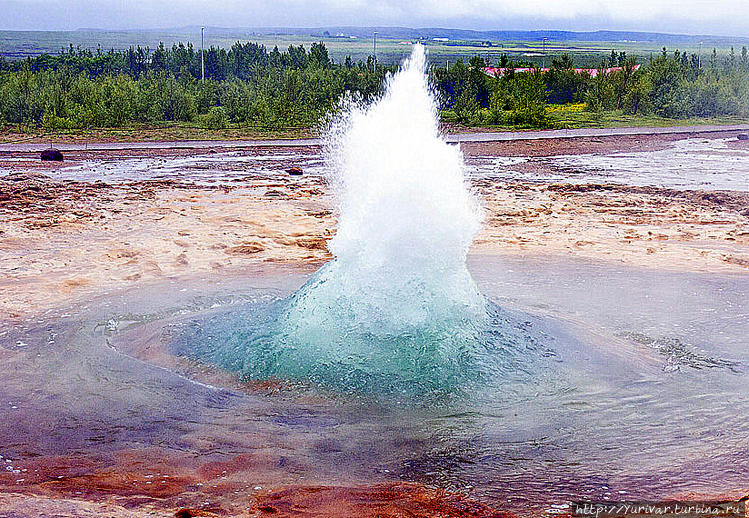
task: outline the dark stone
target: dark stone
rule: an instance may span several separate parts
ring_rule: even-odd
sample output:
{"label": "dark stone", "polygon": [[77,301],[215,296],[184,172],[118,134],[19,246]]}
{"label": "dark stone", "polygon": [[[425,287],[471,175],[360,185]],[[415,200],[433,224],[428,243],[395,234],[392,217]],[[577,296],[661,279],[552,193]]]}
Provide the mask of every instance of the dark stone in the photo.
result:
{"label": "dark stone", "polygon": [[41,156],[41,161],[59,161],[59,162],[63,161],[63,156],[61,152],[57,149],[53,148],[49,148],[42,151]]}
{"label": "dark stone", "polygon": [[303,174],[302,168],[298,167],[292,167],[286,170],[286,171],[289,175],[293,175],[298,176]]}
{"label": "dark stone", "polygon": [[743,140],[741,141],[749,140],[749,134],[742,133],[737,135],[738,140]]}

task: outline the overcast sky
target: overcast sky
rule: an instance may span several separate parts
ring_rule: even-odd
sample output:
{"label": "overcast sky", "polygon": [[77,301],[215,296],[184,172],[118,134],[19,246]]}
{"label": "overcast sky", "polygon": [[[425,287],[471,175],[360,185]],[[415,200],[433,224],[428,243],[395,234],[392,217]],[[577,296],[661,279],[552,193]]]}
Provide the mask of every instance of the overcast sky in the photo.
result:
{"label": "overcast sky", "polygon": [[103,28],[158,28],[200,25],[231,27],[265,27],[269,26],[312,27],[336,25],[377,25],[490,29],[636,30],[679,33],[749,36],[749,0],[558,0],[243,0],[0,0],[0,30],[64,30],[84,27]]}

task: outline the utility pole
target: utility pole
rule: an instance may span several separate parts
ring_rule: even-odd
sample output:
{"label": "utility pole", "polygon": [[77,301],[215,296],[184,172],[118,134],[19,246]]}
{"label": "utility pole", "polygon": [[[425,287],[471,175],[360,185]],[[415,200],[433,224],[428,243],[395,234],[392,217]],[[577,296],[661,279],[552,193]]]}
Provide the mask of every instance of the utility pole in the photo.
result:
{"label": "utility pole", "polygon": [[545,67],[545,58],[546,52],[545,47],[546,49],[546,43],[547,39],[545,36],[542,41],[542,71]]}
{"label": "utility pole", "polygon": [[376,72],[377,59],[376,50],[377,36],[378,32],[374,30],[373,37],[373,46],[374,62],[374,66]]}
{"label": "utility pole", "polygon": [[205,73],[204,56],[204,33],[205,27],[201,27],[201,82],[204,82]]}
{"label": "utility pole", "polygon": [[701,71],[701,63],[702,45],[702,41],[699,42],[698,61],[698,70]]}

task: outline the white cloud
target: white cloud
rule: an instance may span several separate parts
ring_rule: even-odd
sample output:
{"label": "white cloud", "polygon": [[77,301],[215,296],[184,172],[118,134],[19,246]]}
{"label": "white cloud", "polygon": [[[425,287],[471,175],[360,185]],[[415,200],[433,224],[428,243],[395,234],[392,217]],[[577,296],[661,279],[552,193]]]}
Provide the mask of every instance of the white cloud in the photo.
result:
{"label": "white cloud", "polygon": [[3,0],[5,13],[0,22],[0,29],[59,29],[97,26],[106,28],[165,27],[192,24],[207,24],[236,27],[278,26],[367,25],[430,26],[436,25],[469,28],[524,29],[536,28],[638,30],[698,33],[749,34],[749,0],[716,1],[704,0],[402,0],[224,0],[186,0],[176,3],[156,0]]}

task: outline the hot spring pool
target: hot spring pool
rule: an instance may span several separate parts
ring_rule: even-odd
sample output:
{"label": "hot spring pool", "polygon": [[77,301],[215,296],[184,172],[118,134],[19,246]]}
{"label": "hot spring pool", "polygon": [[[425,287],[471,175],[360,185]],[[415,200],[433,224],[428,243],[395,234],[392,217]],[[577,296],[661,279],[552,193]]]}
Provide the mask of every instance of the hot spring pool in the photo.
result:
{"label": "hot spring pool", "polygon": [[341,372],[341,384],[279,382],[240,385],[208,363],[203,335],[194,335],[195,324],[220,321],[251,326],[245,317],[293,293],[310,275],[296,271],[259,272],[246,279],[194,280],[101,298],[86,306],[49,313],[20,327],[3,328],[2,397],[12,418],[0,420],[3,456],[19,478],[34,479],[20,471],[41,457],[72,455],[101,463],[125,450],[146,451],[157,449],[168,458],[223,459],[252,452],[261,459],[242,475],[252,488],[286,484],[363,484],[394,480],[416,481],[462,492],[500,508],[532,513],[574,499],[664,498],[688,494],[732,494],[745,490],[749,441],[747,359],[749,276],[655,272],[580,262],[476,257],[468,261],[479,288],[493,304],[498,330],[494,338],[509,349],[495,351],[499,358],[482,357],[484,377],[457,379],[455,385],[404,388],[400,384],[347,385],[346,372]]}

